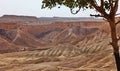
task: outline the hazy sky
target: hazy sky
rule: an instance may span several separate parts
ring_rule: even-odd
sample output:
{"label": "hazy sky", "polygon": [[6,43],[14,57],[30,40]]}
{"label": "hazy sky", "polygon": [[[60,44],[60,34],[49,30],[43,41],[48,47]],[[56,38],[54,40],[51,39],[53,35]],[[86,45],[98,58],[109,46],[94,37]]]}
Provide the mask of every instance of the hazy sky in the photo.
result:
{"label": "hazy sky", "polygon": [[[59,8],[61,9],[55,8],[51,9],[53,10],[46,9],[42,9],[41,11],[41,6],[42,0],[0,0],[0,16],[7,14],[8,15],[25,15],[30,16],[45,17],[54,17],[52,16],[59,17],[88,17],[90,13],[91,14],[95,14],[96,12],[91,10],[83,11],[82,11],[76,15],[72,15],[70,12],[69,8],[63,7]],[[119,11],[118,11],[120,14],[120,8],[119,6]]]}

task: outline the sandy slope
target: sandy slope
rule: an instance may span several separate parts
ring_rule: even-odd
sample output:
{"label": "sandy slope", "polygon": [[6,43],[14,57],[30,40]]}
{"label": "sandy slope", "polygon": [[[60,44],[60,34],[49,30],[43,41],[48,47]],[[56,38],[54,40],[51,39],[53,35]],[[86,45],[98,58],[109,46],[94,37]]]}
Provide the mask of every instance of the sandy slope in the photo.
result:
{"label": "sandy slope", "polygon": [[[84,33],[92,28],[98,28],[98,30],[91,33],[87,35],[82,34],[78,34],[78,28],[76,32],[76,27],[71,27],[67,25],[66,24],[67,28],[62,24],[62,28],[60,24],[59,27],[58,27],[54,24],[52,24],[52,26],[43,27],[41,31],[40,29],[42,28],[39,26],[38,25],[36,29],[36,26],[23,27],[19,30],[15,32],[17,32],[16,37],[12,40],[13,42],[11,43],[4,38],[0,38],[3,41],[0,41],[0,44],[5,43],[3,44],[7,46],[13,45],[13,47],[11,47],[9,48],[14,48],[14,46],[18,45],[18,44],[21,45],[24,43],[24,45],[29,46],[35,46],[35,45],[39,46],[40,45],[36,44],[38,39],[36,41],[36,35],[40,34],[42,32],[50,31],[51,32],[41,39],[39,37],[39,42],[44,41],[44,43],[49,44],[44,46],[45,49],[38,49],[40,48],[30,51],[25,51],[8,53],[0,54],[0,71],[116,71],[115,64],[112,52],[112,49],[110,45],[109,46],[110,36],[109,30],[110,31],[108,27],[104,27],[108,24],[102,25],[95,25],[97,24],[92,25],[88,25],[88,23],[84,25],[82,25],[82,31],[79,27],[79,33]],[[47,41],[48,37],[50,39],[52,38],[54,42],[61,42],[61,38],[63,40],[65,40],[60,43],[50,45],[51,42],[47,42],[48,40]],[[55,29],[52,27],[55,27],[64,29],[65,30],[56,31],[52,30],[52,33],[50,29]],[[69,42],[76,38],[81,38],[83,39],[77,40],[73,43],[71,43]],[[120,26],[118,26],[118,35],[120,35],[119,28]],[[67,40],[68,42],[63,42]],[[73,25],[71,26],[75,26],[77,25]],[[80,36],[78,37],[78,35],[82,35]]]}

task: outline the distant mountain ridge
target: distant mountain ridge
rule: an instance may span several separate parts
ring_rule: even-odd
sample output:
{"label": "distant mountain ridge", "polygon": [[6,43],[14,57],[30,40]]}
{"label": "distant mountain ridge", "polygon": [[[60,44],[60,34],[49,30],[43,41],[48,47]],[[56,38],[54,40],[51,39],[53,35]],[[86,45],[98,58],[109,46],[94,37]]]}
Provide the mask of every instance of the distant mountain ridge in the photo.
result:
{"label": "distant mountain ridge", "polygon": [[56,22],[104,22],[104,20],[99,18],[98,19],[91,17],[40,17],[40,18],[33,16],[26,16],[12,15],[2,15],[4,16],[0,17],[0,24],[2,22],[6,22],[4,23],[8,22],[12,22],[16,23],[16,22],[20,24],[34,25],[45,25],[50,24]]}
{"label": "distant mountain ridge", "polygon": [[104,22],[104,20],[99,18],[97,19],[98,18],[88,17],[40,17],[39,20],[44,21],[58,22]]}
{"label": "distant mountain ridge", "polygon": [[29,18],[34,19],[38,17],[32,16],[25,16],[21,15],[23,16],[19,15],[4,15],[1,17],[6,18]]}

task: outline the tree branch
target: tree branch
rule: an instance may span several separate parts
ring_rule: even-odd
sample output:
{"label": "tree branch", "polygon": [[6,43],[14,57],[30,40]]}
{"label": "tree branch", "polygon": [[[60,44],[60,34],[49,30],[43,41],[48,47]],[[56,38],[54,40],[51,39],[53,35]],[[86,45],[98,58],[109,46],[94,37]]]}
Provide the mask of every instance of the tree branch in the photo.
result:
{"label": "tree branch", "polygon": [[112,10],[116,13],[118,9],[118,1],[120,0],[116,0],[115,3],[114,10]]}
{"label": "tree branch", "polygon": [[103,10],[104,4],[104,0],[101,0],[101,7]]}
{"label": "tree branch", "polygon": [[105,17],[101,15],[100,14],[96,15],[94,15],[90,14],[90,16],[101,17]]}
{"label": "tree branch", "polygon": [[99,12],[100,12],[100,7],[98,6],[93,2],[89,3]]}
{"label": "tree branch", "polygon": [[118,9],[118,0],[116,0],[115,3],[115,5],[113,5],[114,1],[112,1],[112,4],[110,14],[111,16],[115,16]]}
{"label": "tree branch", "polygon": [[73,11],[72,7],[70,10],[72,14],[77,14],[80,10],[82,8],[78,7],[80,8],[74,12]]}
{"label": "tree branch", "polygon": [[113,5],[113,1],[111,0],[109,0],[110,5],[111,9],[110,14],[113,12],[114,6]]}
{"label": "tree branch", "polygon": [[120,23],[120,21],[119,21],[115,23],[116,25]]}
{"label": "tree branch", "polygon": [[[103,7],[102,9],[102,4],[100,7],[98,6],[92,1],[90,4],[100,13],[101,13],[102,16],[99,17],[105,17],[103,18],[109,19],[109,17],[107,13],[105,11]],[[102,1],[104,0],[101,0],[101,5],[103,2]]]}

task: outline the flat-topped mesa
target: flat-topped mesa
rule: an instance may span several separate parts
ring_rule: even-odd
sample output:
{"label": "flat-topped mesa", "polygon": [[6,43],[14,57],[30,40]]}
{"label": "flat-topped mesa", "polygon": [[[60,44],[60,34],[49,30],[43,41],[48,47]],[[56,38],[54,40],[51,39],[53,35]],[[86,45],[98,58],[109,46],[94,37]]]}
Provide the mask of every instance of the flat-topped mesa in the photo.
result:
{"label": "flat-topped mesa", "polygon": [[20,16],[14,15],[4,15],[0,18],[26,18],[33,19],[37,19],[37,17],[33,16],[22,16],[18,15]]}
{"label": "flat-topped mesa", "polygon": [[39,21],[37,17],[31,16],[23,16],[9,15],[2,15],[4,16],[0,17],[0,23],[5,23],[12,22],[22,24],[33,24],[33,25],[37,23],[39,23]]}

